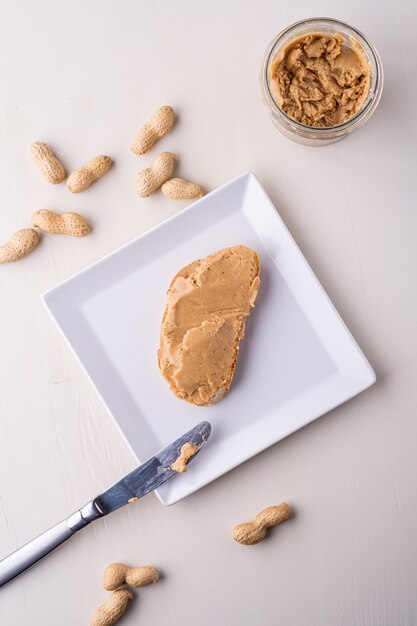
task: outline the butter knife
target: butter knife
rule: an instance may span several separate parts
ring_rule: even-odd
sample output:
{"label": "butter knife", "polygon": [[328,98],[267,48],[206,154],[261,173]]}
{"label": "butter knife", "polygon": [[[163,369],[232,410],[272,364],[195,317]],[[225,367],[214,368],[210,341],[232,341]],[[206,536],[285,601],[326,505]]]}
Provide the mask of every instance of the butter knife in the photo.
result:
{"label": "butter knife", "polygon": [[66,519],[54,526],[12,553],[0,562],[0,587],[5,585],[31,567],[91,522],[108,514],[140,498],[159,487],[177,473],[170,467],[179,456],[181,448],[185,443],[190,442],[198,446],[197,454],[209,437],[211,432],[211,426],[208,422],[203,421],[167,447],[156,454]]}

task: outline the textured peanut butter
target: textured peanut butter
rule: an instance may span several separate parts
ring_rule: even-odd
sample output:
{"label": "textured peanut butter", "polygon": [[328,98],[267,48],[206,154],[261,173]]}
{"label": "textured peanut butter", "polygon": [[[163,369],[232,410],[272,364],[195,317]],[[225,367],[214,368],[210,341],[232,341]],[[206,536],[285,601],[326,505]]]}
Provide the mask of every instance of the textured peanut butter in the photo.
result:
{"label": "textured peanut butter", "polygon": [[346,41],[340,34],[331,36],[318,33],[313,33],[299,38],[291,42],[278,53],[272,64],[270,74],[270,87],[273,98],[281,109],[290,117],[303,124],[313,127],[329,127],[344,123],[356,115],[361,109],[369,93],[371,77],[371,69],[359,44],[353,40]]}
{"label": "textured peanut butter", "polygon": [[187,465],[190,459],[198,452],[199,448],[198,446],[191,442],[187,442],[181,447],[180,454],[171,466],[172,470],[179,473],[183,473],[187,471]]}
{"label": "textured peanut butter", "polygon": [[159,366],[171,389],[178,397],[198,405],[208,405],[220,400],[229,389],[233,376],[238,354],[239,342],[244,336],[245,322],[255,301],[260,283],[258,255],[251,249],[239,245],[216,252],[183,268],[174,278],[167,294],[167,302],[161,328],[160,349],[158,353]]}

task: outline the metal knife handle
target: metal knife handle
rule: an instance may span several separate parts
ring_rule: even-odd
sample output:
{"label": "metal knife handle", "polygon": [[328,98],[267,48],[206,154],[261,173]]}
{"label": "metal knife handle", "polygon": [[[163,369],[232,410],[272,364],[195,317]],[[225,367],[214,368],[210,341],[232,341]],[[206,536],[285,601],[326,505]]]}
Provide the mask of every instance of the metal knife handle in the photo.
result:
{"label": "metal knife handle", "polygon": [[24,572],[50,553],[72,536],[79,530],[87,525],[91,522],[105,514],[101,509],[97,500],[93,500],[65,520],[57,524],[3,559],[0,563],[0,588]]}

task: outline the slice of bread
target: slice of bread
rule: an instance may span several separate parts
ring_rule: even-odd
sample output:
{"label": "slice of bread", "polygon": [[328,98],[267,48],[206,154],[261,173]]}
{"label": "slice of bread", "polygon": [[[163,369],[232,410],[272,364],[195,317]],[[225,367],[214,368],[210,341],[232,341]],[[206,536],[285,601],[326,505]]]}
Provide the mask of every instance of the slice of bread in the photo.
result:
{"label": "slice of bread", "polygon": [[208,406],[221,400],[230,388],[236,365],[240,340],[244,337],[245,322],[256,299],[260,282],[260,267],[258,254],[246,246],[238,245],[216,252],[181,269],[173,279],[167,294],[167,302],[162,321],[158,359],[159,367],[174,394],[180,398],[200,406]]}

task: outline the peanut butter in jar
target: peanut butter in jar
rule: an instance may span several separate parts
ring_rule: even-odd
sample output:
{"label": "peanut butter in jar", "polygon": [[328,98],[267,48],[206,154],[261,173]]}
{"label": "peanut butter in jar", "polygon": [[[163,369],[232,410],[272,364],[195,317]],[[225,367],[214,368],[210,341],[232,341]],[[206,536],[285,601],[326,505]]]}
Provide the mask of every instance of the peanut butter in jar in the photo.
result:
{"label": "peanut butter in jar", "polygon": [[377,107],[381,96],[383,84],[383,73],[381,61],[377,52],[362,33],[346,24],[330,18],[311,18],[289,26],[276,37],[267,48],[262,66],[260,80],[263,101],[274,124],[287,138],[302,144],[315,146],[328,144],[337,141],[365,123]]}
{"label": "peanut butter in jar", "polygon": [[359,44],[354,40],[347,40],[341,34],[330,35],[319,33],[313,33],[295,39],[282,49],[276,56],[272,63],[270,73],[270,87],[272,96],[280,108],[290,117],[302,124],[316,128],[329,127],[345,123],[360,111],[369,94],[371,79],[371,68]]}

